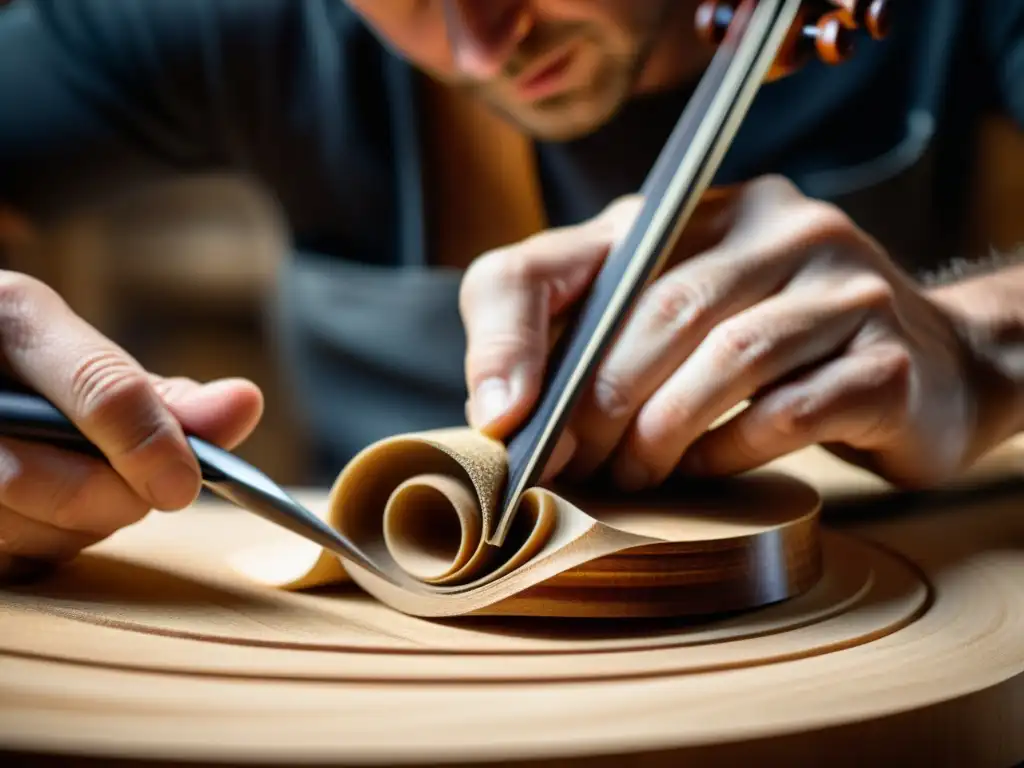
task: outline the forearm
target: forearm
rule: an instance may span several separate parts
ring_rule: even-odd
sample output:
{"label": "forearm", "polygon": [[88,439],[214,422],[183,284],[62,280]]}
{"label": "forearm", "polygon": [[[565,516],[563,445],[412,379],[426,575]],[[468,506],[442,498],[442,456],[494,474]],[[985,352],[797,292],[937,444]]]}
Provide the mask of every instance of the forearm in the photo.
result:
{"label": "forearm", "polygon": [[997,258],[1004,266],[928,289],[928,296],[954,319],[973,359],[977,387],[984,401],[979,419],[980,440],[987,448],[1024,430],[1024,260],[1023,249],[1017,256],[1004,255]]}

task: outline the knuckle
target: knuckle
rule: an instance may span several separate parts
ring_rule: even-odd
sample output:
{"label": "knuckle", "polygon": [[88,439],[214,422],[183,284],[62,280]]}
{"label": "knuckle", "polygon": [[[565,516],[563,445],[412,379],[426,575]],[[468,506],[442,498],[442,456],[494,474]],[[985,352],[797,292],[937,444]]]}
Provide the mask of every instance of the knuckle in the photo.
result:
{"label": "knuckle", "polygon": [[912,395],[913,362],[909,351],[899,345],[893,344],[876,350],[871,359],[862,366],[859,380],[855,384],[862,393],[870,394],[873,401],[877,403],[874,418],[866,419],[862,427],[860,439],[869,442],[884,442],[897,435],[904,426]]}
{"label": "knuckle", "polygon": [[856,239],[858,230],[850,217],[836,205],[823,201],[811,199],[806,199],[800,202],[799,219],[802,224],[802,237],[812,243],[824,243],[837,244]]}
{"label": "knuckle", "polygon": [[488,281],[490,275],[495,269],[497,265],[506,258],[508,247],[503,247],[485,251],[472,261],[466,269],[463,280],[463,285],[471,288]]}
{"label": "knuckle", "polygon": [[146,402],[152,390],[149,378],[115,350],[104,349],[85,355],[71,373],[71,391],[73,399],[84,416],[102,415],[127,408],[135,408]]}
{"label": "knuckle", "polygon": [[887,347],[879,353],[872,371],[874,375],[868,384],[874,388],[889,390],[890,396],[895,396],[902,401],[909,399],[912,382],[913,363],[911,353],[904,346],[895,344]]}
{"label": "knuckle", "polygon": [[895,290],[892,284],[881,276],[874,273],[869,273],[857,277],[848,283],[848,287],[852,294],[855,302],[862,307],[886,313],[896,305],[896,297]]}
{"label": "knuckle", "polygon": [[631,378],[616,370],[603,370],[598,373],[593,386],[593,400],[599,411],[612,418],[620,417],[630,412],[633,406],[634,398],[635,383]]}
{"label": "knuckle", "polygon": [[654,406],[643,409],[636,421],[635,431],[641,444],[650,447],[651,451],[657,453],[661,447],[672,445],[676,441],[672,439],[680,430],[693,422],[698,414],[690,403],[686,393],[665,391]]}
{"label": "knuckle", "polygon": [[773,408],[768,415],[772,433],[784,438],[798,438],[813,433],[823,411],[822,403],[814,399],[807,393],[801,393],[793,397],[788,398],[782,403]]}
{"label": "knuckle", "polygon": [[487,295],[494,286],[516,286],[529,282],[531,277],[535,277],[538,270],[534,260],[524,256],[530,252],[533,242],[532,238],[517,245],[498,248],[484,253],[470,264],[462,280],[460,294],[468,303],[482,294]]}
{"label": "knuckle", "polygon": [[537,343],[531,343],[531,333],[525,329],[521,332],[489,336],[486,341],[471,345],[467,350],[466,365],[470,381],[475,385],[484,379],[499,375],[504,375],[523,362],[525,358],[531,358],[539,348]]}
{"label": "knuckle", "polygon": [[19,304],[31,299],[48,295],[55,295],[52,289],[44,283],[37,279],[25,274],[6,270],[0,270],[0,306],[5,306],[11,304]]}
{"label": "knuckle", "polygon": [[735,428],[728,430],[730,450],[746,462],[771,451],[779,436],[774,430],[774,425],[769,418],[766,425],[766,419],[758,419],[756,423],[751,420],[742,420]]}
{"label": "knuckle", "polygon": [[26,275],[9,271],[0,271],[0,327],[7,345],[14,348],[26,347],[36,332],[36,320],[40,311],[40,306],[59,298],[51,288],[44,283]]}
{"label": "knuckle", "polygon": [[72,374],[71,381],[72,398],[81,417],[95,424],[104,431],[108,441],[106,448],[117,456],[132,454],[147,446],[167,441],[174,441],[175,433],[173,422],[163,410],[159,399],[146,373],[135,366],[124,356],[112,350],[102,350],[86,356]]}
{"label": "knuckle", "polygon": [[616,198],[609,203],[595,221],[593,222],[607,228],[611,241],[616,242],[624,237],[639,215],[643,202],[643,197],[638,194],[630,194]]}
{"label": "knuckle", "polygon": [[522,244],[516,246],[507,246],[487,251],[472,261],[463,274],[459,290],[459,302],[460,312],[466,317],[479,307],[480,302],[493,294],[495,286],[505,288],[516,284],[520,277],[519,271],[521,267],[519,263],[525,259],[515,258],[516,250],[523,248]]}
{"label": "knuckle", "polygon": [[482,287],[487,285],[489,281],[487,274],[491,267],[492,254],[488,253],[480,256],[468,265],[459,284],[459,305],[460,313],[465,317],[471,310]]}
{"label": "knuckle", "polygon": [[797,186],[791,179],[780,173],[767,173],[755,179],[751,182],[754,191],[769,193],[777,197],[790,198],[796,197],[801,199],[803,195]]}
{"label": "knuckle", "polygon": [[750,323],[733,319],[723,323],[715,328],[709,335],[708,339],[710,343],[715,367],[730,370],[747,370],[756,368],[770,352],[770,345],[762,329]]}
{"label": "knuckle", "polygon": [[643,196],[637,193],[630,193],[615,198],[606,205],[601,215],[613,218],[624,216],[635,216],[642,205],[643,201]]}
{"label": "knuckle", "polygon": [[711,303],[709,293],[698,284],[680,279],[667,278],[656,283],[647,294],[647,313],[652,324],[659,328],[668,328],[682,333],[699,325],[709,312]]}
{"label": "knuckle", "polygon": [[550,229],[536,233],[516,243],[487,251],[478,257],[467,268],[459,286],[459,308],[463,318],[483,310],[485,303],[508,294],[537,293],[546,292],[549,300],[574,292],[590,274],[614,237],[614,225],[622,216],[610,219],[600,215],[594,219],[577,225]]}
{"label": "knuckle", "polygon": [[542,288],[555,271],[545,259],[535,258],[537,250],[531,251],[524,247],[523,251],[514,258],[507,257],[496,260],[493,269],[493,278],[501,284],[516,289],[534,290]]}

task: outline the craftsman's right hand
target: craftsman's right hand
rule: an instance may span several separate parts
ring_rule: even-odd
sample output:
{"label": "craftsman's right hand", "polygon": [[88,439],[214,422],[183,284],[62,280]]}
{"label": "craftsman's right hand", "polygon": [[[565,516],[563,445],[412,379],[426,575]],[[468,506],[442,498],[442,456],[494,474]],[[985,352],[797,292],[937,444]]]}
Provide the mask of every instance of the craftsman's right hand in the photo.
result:
{"label": "craftsman's right hand", "polygon": [[55,291],[35,279],[9,271],[0,271],[0,362],[8,379],[18,380],[51,401],[103,452],[109,463],[40,443],[0,437],[0,579],[32,562],[53,563],[70,559],[84,548],[141,519],[152,509],[171,511],[190,505],[200,491],[200,471],[184,437],[187,431],[229,450],[247,437],[262,416],[263,396],[254,383],[232,379],[203,384],[184,378],[163,378],[144,370],[136,360],[74,313]]}

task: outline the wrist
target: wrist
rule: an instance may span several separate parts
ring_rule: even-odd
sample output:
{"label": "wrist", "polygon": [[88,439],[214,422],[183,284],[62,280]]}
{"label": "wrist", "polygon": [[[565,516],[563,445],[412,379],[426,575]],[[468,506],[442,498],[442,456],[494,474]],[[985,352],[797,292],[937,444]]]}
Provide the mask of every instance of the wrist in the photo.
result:
{"label": "wrist", "polygon": [[1024,264],[927,290],[925,294],[950,320],[961,342],[966,383],[974,394],[978,411],[975,455],[979,455],[1024,430]]}

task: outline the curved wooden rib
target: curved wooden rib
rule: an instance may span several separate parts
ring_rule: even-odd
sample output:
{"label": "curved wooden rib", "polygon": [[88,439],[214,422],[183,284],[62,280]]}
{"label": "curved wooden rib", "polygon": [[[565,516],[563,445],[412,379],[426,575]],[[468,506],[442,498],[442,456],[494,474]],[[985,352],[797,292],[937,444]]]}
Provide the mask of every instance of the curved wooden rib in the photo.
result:
{"label": "curved wooden rib", "polygon": [[328,522],[368,555],[394,584],[327,553],[283,531],[271,545],[243,553],[233,562],[251,580],[293,590],[351,579],[390,607],[415,616],[448,616],[474,614],[616,617],[691,615],[752,608],[805,593],[820,577],[819,496],[810,485],[780,473],[755,473],[743,478],[707,483],[680,481],[649,493],[616,498],[614,494],[531,488],[502,547],[493,547],[484,540],[492,524],[507,465],[505,446],[468,429],[453,429],[392,437],[367,448],[342,471],[323,510]]}

